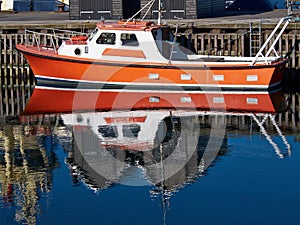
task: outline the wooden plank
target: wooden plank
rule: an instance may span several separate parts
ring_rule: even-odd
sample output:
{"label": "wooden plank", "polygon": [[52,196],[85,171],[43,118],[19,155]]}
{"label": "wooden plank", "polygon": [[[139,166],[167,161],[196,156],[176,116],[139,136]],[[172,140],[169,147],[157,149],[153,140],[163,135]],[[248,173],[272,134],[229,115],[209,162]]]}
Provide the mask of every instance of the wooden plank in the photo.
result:
{"label": "wooden plank", "polygon": [[192,36],[193,41],[194,43],[194,47],[196,54],[199,54],[198,49],[198,34],[196,34]]}
{"label": "wooden plank", "polygon": [[212,36],[210,35],[208,35],[208,40],[207,51],[208,53],[206,54],[213,54],[211,53],[212,49]]}
{"label": "wooden plank", "polygon": [[216,34],[213,35],[214,40],[213,53],[214,55],[218,54],[218,35]]}
{"label": "wooden plank", "polygon": [[3,58],[3,65],[2,63],[3,69],[3,77],[4,75],[3,81],[4,79],[3,86],[3,92],[4,100],[3,98],[4,108],[4,115],[7,116],[8,116],[9,108],[9,102],[8,85],[8,81],[7,76],[8,78],[7,69],[7,35],[5,35],[3,41],[3,52],[2,50]]}
{"label": "wooden plank", "polygon": [[224,40],[224,36],[222,33],[220,37],[221,41],[221,46],[220,47],[221,49],[220,54],[223,55],[224,55],[224,49],[225,45]]}
{"label": "wooden plank", "polygon": [[242,34],[241,37],[241,43],[240,50],[241,48],[240,56],[245,56],[245,34]]}
{"label": "wooden plank", "polygon": [[[20,90],[21,98],[20,102],[21,106],[22,110],[25,109],[26,102],[25,95],[25,87],[26,74],[24,69],[25,65],[25,62],[23,54],[18,53],[18,62],[20,62],[19,66],[20,74]],[[20,35],[20,41],[21,43],[25,41],[25,35],[21,34],[23,35]]]}
{"label": "wooden plank", "polygon": [[231,39],[231,35],[229,34],[227,35],[228,41],[227,40],[228,44],[228,55],[231,56],[231,51],[232,47],[231,44],[232,46]]}
{"label": "wooden plank", "polygon": [[[14,115],[18,115],[21,111],[20,100],[20,84],[19,86],[20,80],[19,68],[18,59],[18,53],[14,48],[12,52],[13,58],[13,63],[12,67],[13,67],[14,83],[14,89],[16,101],[16,107],[14,113]],[[15,34],[12,36],[13,40],[13,46],[20,42],[19,41],[18,39],[19,35]]]}
{"label": "wooden plank", "polygon": [[9,75],[10,83],[9,81],[10,96],[10,100],[11,108],[10,115],[14,115],[15,109],[15,99],[14,90],[15,76],[13,72],[13,39],[13,35],[9,34],[8,36],[9,42],[9,64],[8,62],[9,70]]}
{"label": "wooden plank", "polygon": [[200,34],[202,35],[197,37],[201,37],[201,53],[199,54],[204,54],[205,52],[205,39],[204,34]]}

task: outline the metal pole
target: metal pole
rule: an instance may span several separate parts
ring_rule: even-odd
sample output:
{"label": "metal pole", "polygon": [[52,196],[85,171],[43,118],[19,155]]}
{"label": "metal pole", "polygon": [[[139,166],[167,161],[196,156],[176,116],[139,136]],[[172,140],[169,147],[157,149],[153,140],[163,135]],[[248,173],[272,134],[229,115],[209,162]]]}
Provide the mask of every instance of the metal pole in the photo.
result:
{"label": "metal pole", "polygon": [[287,4],[286,2],[288,11],[288,16],[292,14],[292,2],[291,2],[288,0],[287,0]]}
{"label": "metal pole", "polygon": [[162,9],[161,6],[161,0],[159,0],[158,3],[158,25],[161,25]]}

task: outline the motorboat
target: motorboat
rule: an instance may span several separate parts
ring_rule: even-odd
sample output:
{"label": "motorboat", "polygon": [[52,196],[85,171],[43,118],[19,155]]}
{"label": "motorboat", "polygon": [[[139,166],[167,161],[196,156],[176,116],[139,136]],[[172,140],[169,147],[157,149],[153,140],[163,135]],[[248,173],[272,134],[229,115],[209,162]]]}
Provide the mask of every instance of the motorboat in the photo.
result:
{"label": "motorboat", "polygon": [[[113,22],[100,21],[90,34],[79,34],[69,33],[69,37],[59,35],[57,30],[52,30],[53,33],[42,34],[34,31],[26,31],[31,37],[31,43],[16,44],[16,48],[26,57],[37,81],[35,91],[37,95],[59,100],[52,102],[47,100],[41,101],[38,105],[38,111],[51,111],[55,105],[56,110],[70,111],[93,110],[165,108],[191,108],[202,109],[214,107],[214,98],[218,103],[228,104],[222,96],[234,95],[238,99],[243,96],[242,104],[239,100],[227,107],[240,109],[240,105],[247,104],[252,105],[256,94],[269,93],[275,93],[281,90],[281,82],[285,67],[290,58],[281,56],[275,49],[277,43],[291,19],[290,17],[282,18],[254,57],[241,57],[200,55],[192,54],[177,43],[177,27],[174,33],[170,25],[162,23],[160,18],[157,23],[150,21],[145,21],[144,17],[139,20],[135,19],[136,15],[129,19]],[[145,7],[151,5],[155,0],[151,0]]]}

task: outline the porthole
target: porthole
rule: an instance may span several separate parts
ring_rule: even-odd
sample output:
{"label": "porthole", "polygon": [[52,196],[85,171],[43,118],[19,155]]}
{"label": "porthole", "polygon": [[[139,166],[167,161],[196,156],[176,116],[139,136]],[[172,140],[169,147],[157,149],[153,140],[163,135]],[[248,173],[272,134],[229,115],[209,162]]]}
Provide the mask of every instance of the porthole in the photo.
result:
{"label": "porthole", "polygon": [[81,123],[83,120],[83,119],[82,115],[78,114],[76,118],[77,122]]}
{"label": "porthole", "polygon": [[77,56],[81,55],[81,49],[77,48],[74,50],[75,55],[77,55]]}

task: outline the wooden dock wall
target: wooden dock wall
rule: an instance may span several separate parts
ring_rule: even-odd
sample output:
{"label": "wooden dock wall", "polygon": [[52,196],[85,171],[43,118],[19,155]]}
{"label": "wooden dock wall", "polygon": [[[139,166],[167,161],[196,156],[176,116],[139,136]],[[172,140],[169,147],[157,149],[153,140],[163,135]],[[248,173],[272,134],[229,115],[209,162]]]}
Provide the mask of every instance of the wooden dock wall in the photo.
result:
{"label": "wooden dock wall", "polygon": [[0,100],[0,116],[10,116],[17,115],[24,110],[26,104],[30,96],[35,84],[35,80],[25,58],[19,53],[18,53],[14,47],[16,43],[18,43],[24,39],[24,35],[16,34],[0,34],[0,50],[1,54],[0,63],[1,67],[0,80],[0,91],[1,95]]}

